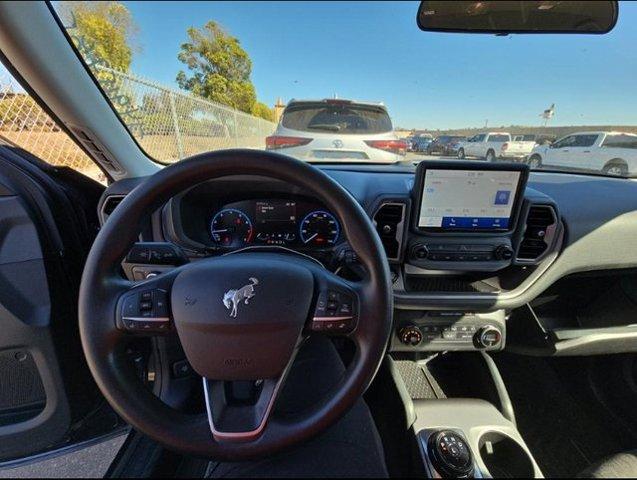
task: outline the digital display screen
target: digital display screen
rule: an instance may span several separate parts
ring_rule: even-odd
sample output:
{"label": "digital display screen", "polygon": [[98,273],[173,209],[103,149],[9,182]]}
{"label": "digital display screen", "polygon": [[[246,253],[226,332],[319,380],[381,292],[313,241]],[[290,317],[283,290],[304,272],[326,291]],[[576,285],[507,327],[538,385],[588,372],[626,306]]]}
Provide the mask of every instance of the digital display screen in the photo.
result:
{"label": "digital display screen", "polygon": [[521,171],[434,169],[427,169],[425,175],[417,227],[431,229],[450,230],[503,231],[512,227],[511,220],[520,180]]}
{"label": "digital display screen", "polygon": [[256,201],[256,207],[255,218],[256,222],[262,224],[276,222],[296,222],[297,217],[296,212],[296,202],[283,200],[276,200],[272,201]]}

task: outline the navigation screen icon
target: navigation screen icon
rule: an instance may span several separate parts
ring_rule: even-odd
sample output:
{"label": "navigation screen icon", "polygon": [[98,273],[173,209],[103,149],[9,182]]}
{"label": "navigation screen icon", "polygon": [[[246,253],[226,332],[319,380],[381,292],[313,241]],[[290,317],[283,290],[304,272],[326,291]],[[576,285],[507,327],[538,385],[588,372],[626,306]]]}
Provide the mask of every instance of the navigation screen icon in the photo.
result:
{"label": "navigation screen icon", "polygon": [[495,205],[508,205],[510,197],[511,191],[505,190],[507,191],[497,191],[495,199]]}

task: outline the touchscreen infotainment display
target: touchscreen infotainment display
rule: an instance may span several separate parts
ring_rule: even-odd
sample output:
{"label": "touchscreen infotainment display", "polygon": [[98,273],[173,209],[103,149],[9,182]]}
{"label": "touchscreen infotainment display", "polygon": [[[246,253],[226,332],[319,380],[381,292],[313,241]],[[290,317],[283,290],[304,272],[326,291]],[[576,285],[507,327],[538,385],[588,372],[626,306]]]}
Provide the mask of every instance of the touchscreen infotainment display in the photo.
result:
{"label": "touchscreen infotainment display", "polygon": [[417,227],[427,229],[491,231],[507,231],[512,225],[512,218],[520,184],[521,171],[442,169],[426,169],[422,186],[421,203]]}

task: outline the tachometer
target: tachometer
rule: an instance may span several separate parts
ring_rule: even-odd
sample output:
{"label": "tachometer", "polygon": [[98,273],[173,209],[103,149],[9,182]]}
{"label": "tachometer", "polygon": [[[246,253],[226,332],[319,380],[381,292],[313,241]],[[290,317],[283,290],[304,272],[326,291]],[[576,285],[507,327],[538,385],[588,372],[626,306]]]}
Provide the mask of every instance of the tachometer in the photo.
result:
{"label": "tachometer", "polygon": [[214,242],[219,245],[229,247],[239,247],[251,243],[253,235],[253,229],[251,221],[245,213],[236,209],[223,209],[214,216],[210,224],[211,237]]}
{"label": "tachometer", "polygon": [[339,223],[333,215],[325,211],[318,210],[310,213],[302,220],[300,227],[300,238],[304,244],[320,247],[330,246],[335,244],[339,238],[340,230]]}

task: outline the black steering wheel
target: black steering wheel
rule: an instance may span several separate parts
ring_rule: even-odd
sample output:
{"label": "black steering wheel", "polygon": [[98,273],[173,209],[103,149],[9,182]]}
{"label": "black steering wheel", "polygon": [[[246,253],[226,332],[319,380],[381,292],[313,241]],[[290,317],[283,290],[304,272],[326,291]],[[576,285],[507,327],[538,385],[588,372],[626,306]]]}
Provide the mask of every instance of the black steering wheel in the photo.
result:
{"label": "black steering wheel", "polygon": [[[335,422],[360,398],[371,382],[381,362],[390,334],[393,308],[390,273],[381,242],[364,210],[347,191],[315,167],[276,153],[251,150],[229,150],[201,154],[162,169],[129,193],[109,218],[94,242],[86,263],[79,296],[79,326],[86,359],[99,388],[113,408],[133,427],[171,450],[222,460],[236,460],[264,456],[307,440]],[[138,284],[123,280],[119,265],[139,234],[141,221],[166,203],[173,196],[204,181],[224,176],[245,174],[268,177],[294,184],[324,203],[340,219],[347,238],[367,273],[361,281],[351,282],[338,277],[311,260],[296,255],[266,252],[235,254],[198,260]],[[169,335],[176,332],[193,369],[202,377],[208,415],[187,414],[167,406],[138,379],[124,352],[129,337],[142,334]],[[270,413],[302,340],[314,334],[345,335],[353,341],[357,350],[341,382],[329,395],[293,418],[278,418]],[[258,387],[253,402],[229,402],[228,383],[249,380]],[[338,302],[338,312],[324,310],[327,301]]]}

